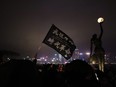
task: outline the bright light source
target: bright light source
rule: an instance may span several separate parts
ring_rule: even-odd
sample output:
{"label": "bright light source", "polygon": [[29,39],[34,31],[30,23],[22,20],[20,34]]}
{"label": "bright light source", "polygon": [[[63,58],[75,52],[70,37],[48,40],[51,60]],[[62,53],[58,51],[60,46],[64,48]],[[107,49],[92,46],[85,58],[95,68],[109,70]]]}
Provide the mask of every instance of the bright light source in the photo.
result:
{"label": "bright light source", "polygon": [[98,75],[97,77],[97,73],[95,73],[96,79],[99,80]]}
{"label": "bright light source", "polygon": [[79,55],[83,55],[83,53],[79,53]]}
{"label": "bright light source", "polygon": [[95,61],[92,61],[92,64],[95,64]]}
{"label": "bright light source", "polygon": [[90,53],[88,52],[86,52],[86,55],[90,55]]}
{"label": "bright light source", "polygon": [[101,17],[99,18],[98,18],[97,22],[100,23],[101,23],[105,20]]}

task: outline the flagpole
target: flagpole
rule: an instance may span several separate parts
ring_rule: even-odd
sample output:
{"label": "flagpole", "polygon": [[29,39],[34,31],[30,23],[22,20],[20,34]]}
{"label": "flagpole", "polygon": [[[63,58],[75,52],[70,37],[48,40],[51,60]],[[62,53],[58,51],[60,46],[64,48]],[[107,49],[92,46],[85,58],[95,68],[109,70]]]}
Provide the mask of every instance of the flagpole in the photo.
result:
{"label": "flagpole", "polygon": [[37,50],[37,51],[34,56],[34,60],[33,61],[36,66],[37,63],[37,57],[38,53],[40,50],[42,46],[42,43],[41,43]]}
{"label": "flagpole", "polygon": [[43,43],[42,42],[39,46],[35,55],[35,59],[37,59],[37,55],[38,53],[42,47]]}

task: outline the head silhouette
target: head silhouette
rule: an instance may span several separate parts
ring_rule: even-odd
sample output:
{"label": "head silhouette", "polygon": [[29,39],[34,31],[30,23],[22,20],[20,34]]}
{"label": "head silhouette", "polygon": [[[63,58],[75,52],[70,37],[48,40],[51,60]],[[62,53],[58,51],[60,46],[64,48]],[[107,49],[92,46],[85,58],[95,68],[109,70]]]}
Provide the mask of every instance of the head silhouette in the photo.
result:
{"label": "head silhouette", "polygon": [[95,84],[96,86],[97,82],[94,71],[93,67],[90,65],[85,61],[84,61],[77,59],[78,60],[74,60],[70,62],[70,63],[65,65],[65,76],[68,84],[72,86],[70,87],[84,87],[85,85],[91,87],[96,87]]}
{"label": "head silhouette", "polygon": [[98,38],[97,37],[97,34],[93,34],[92,37],[94,39]]}

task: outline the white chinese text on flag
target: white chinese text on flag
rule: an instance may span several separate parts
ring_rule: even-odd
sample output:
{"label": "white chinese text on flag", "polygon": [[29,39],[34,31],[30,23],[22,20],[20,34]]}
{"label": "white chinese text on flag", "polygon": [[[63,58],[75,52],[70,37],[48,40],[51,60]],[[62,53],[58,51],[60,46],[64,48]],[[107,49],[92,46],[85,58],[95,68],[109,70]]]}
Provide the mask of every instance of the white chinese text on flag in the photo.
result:
{"label": "white chinese text on flag", "polygon": [[67,59],[67,60],[71,58],[73,53],[76,48],[76,47],[72,39],[58,28],[53,24],[47,34],[44,40],[43,39],[43,43],[47,44],[49,46],[54,49],[59,53],[66,59]]}

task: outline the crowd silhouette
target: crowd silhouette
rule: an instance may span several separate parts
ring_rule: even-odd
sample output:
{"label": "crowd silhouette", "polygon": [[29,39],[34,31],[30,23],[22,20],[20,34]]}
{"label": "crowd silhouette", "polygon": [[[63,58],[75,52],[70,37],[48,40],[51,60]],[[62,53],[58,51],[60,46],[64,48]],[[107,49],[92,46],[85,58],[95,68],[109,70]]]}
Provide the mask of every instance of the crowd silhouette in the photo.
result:
{"label": "crowd silhouette", "polygon": [[3,87],[39,87],[83,87],[87,86],[92,87],[115,87],[116,85],[116,71],[114,74],[113,70],[111,70],[110,66],[103,72],[98,69],[98,68],[96,69],[94,68],[85,61],[81,60],[74,60],[69,63],[65,64],[56,64],[58,65],[52,64],[45,64],[43,65],[35,64],[35,62],[28,60],[21,60],[11,59],[11,60],[7,62],[0,65],[0,86]]}

